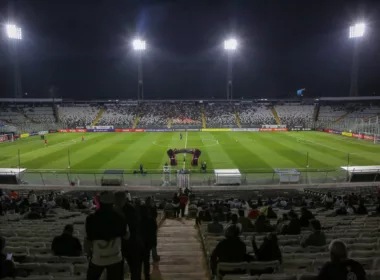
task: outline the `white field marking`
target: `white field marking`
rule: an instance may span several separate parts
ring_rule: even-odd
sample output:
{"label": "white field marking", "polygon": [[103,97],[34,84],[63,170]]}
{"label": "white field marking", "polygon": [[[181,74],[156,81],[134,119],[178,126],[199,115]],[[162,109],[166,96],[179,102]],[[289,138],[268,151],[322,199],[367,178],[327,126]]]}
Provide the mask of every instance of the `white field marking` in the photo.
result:
{"label": "white field marking", "polygon": [[360,145],[365,147],[369,147],[373,148],[375,144],[374,144],[372,140],[370,141],[365,139],[353,138],[349,138],[345,136],[340,135],[341,137],[341,139],[333,138],[330,139],[334,141],[339,141],[343,140],[343,141],[357,145]]}
{"label": "white field marking", "polygon": [[346,154],[350,152],[342,150],[341,150],[333,147],[316,142],[309,140],[306,139],[302,137],[292,136],[294,135],[288,135],[291,137],[295,138],[298,143],[302,143],[303,142],[307,144],[308,143],[317,145],[325,147],[330,149],[335,150],[339,152],[345,153]]}
{"label": "white field marking", "polygon": [[[38,152],[42,150],[46,150],[46,148],[58,146],[65,146],[74,144],[78,141],[74,140],[69,140],[67,141],[61,142],[56,144],[44,146],[44,148],[41,148],[24,153],[21,153],[20,156],[31,155]],[[18,157],[19,156],[14,156],[3,161],[6,162]]]}
{"label": "white field marking", "polygon": [[[202,139],[201,137],[201,142],[205,145],[197,145],[197,148],[205,147],[209,147],[218,145],[219,143],[219,141],[214,139]],[[168,145],[163,145],[159,144],[164,141],[163,140],[161,141],[153,141],[152,144],[153,144],[160,147],[167,148],[169,148],[173,145],[166,144]],[[180,141],[182,140],[174,139],[170,141]],[[202,141],[210,142],[210,144],[204,144],[204,142]]]}
{"label": "white field marking", "polygon": [[[186,130],[186,133],[185,138],[186,136],[185,143],[185,150],[187,148],[188,138],[188,133]],[[184,154],[183,169],[185,169],[186,163],[186,153]]]}

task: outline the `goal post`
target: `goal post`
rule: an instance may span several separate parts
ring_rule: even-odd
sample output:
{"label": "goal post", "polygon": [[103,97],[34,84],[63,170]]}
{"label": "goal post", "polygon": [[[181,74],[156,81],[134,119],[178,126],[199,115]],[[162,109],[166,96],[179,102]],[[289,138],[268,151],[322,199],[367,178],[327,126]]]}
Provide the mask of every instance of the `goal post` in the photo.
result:
{"label": "goal post", "polygon": [[0,143],[13,142],[14,142],[14,135],[11,133],[7,134],[0,134]]}

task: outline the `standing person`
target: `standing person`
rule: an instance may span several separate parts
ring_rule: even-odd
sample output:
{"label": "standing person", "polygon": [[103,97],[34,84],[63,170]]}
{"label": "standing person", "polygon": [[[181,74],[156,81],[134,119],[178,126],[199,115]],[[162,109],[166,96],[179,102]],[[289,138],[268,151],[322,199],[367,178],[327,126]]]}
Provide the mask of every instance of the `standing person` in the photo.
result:
{"label": "standing person", "polygon": [[122,216],[113,208],[114,198],[113,192],[105,191],[100,194],[99,205],[100,203],[100,208],[94,213],[89,215],[86,220],[85,226],[86,230],[85,247],[90,259],[87,274],[87,280],[99,280],[105,268],[107,271],[107,280],[124,280],[124,265],[122,253],[122,239],[128,239],[129,235],[126,222]]}
{"label": "standing person", "polygon": [[185,214],[185,209],[188,201],[188,197],[182,190],[179,197],[179,204],[181,216],[183,218]]}
{"label": "standing person", "polygon": [[183,137],[181,132],[180,135],[180,140],[182,140],[182,136]]}
{"label": "standing person", "polygon": [[82,134],[82,143],[85,139],[83,135]]}
{"label": "standing person", "polygon": [[139,216],[134,206],[130,203],[127,192],[120,191],[115,194],[115,209],[120,212],[123,216],[129,228],[130,236],[128,240],[123,240],[122,245],[123,255],[126,260],[128,264],[131,276],[131,280],[141,280],[142,258],[143,243],[140,232],[139,227],[140,225],[139,220]]}
{"label": "standing person", "polygon": [[44,142],[46,148],[47,145],[47,139],[45,137]]}
{"label": "standing person", "polygon": [[64,227],[64,230],[61,236],[56,236],[53,240],[51,247],[52,251],[55,256],[80,256],[82,253],[82,247],[80,242],[79,239],[73,236],[74,229],[73,225],[69,224]]}
{"label": "standing person", "polygon": [[180,207],[179,209],[180,204],[180,200],[178,196],[178,193],[175,193],[173,197],[172,203],[173,205],[174,215],[175,219],[177,217],[179,217]]}
{"label": "standing person", "polygon": [[150,256],[152,249],[155,254],[153,257],[154,259],[158,257],[156,252],[157,242],[157,224],[156,220],[157,216],[157,210],[152,206],[152,202],[150,196],[146,200],[145,205],[141,205],[141,233],[143,240],[144,246],[143,250],[143,254],[142,261],[143,259],[144,277],[145,280],[150,280]]}

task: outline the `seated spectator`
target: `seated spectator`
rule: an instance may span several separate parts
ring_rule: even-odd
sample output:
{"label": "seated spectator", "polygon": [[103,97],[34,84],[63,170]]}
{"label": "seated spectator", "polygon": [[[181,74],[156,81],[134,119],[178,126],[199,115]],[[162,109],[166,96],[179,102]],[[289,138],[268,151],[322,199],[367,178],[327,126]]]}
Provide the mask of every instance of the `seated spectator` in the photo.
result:
{"label": "seated spectator", "polygon": [[79,239],[73,236],[73,232],[74,230],[73,225],[69,224],[64,227],[64,231],[61,235],[54,238],[51,246],[51,250],[52,250],[54,255],[59,256],[70,256],[68,257],[76,256],[80,256],[82,253],[82,247],[80,242]]}
{"label": "seated spectator", "polygon": [[19,195],[16,191],[12,190],[9,195],[10,200],[11,199],[18,200],[19,199]]}
{"label": "seated spectator", "polygon": [[283,227],[288,225],[290,221],[287,214],[285,213],[283,213],[282,218],[280,218],[277,222],[277,228],[276,226],[277,232],[281,233],[283,229]]}
{"label": "seated spectator", "polygon": [[226,233],[226,238],[222,240],[218,243],[213,251],[212,251],[210,259],[210,264],[213,276],[217,275],[216,274],[217,264],[220,262],[235,263],[242,262],[246,260],[246,247],[245,243],[241,240],[239,236],[240,232],[240,229],[234,225],[232,225],[227,228]]}
{"label": "seated spectator", "polygon": [[355,215],[355,214],[357,211],[355,207],[350,203],[349,204],[346,210],[347,210],[347,214],[350,215]]}
{"label": "seated spectator", "polygon": [[238,217],[236,214],[232,214],[231,216],[231,220],[229,224],[227,224],[226,229],[231,226],[236,226],[240,231],[241,233],[242,229],[242,226],[240,222],[239,224]]}
{"label": "seated spectator", "polygon": [[307,236],[302,242],[301,240],[301,244],[303,247],[312,246],[322,246],[326,245],[326,238],[325,234],[321,231],[321,225],[319,221],[314,219],[310,221],[310,225],[312,232],[309,236]]}
{"label": "seated spectator", "polygon": [[250,210],[249,210],[248,214],[248,218],[252,219],[256,219],[259,216],[260,212],[257,208],[258,208],[257,205],[252,205],[252,209]]}
{"label": "seated spectator", "polygon": [[264,239],[262,244],[261,244],[260,248],[257,247],[254,235],[252,241],[252,245],[255,255],[257,261],[260,261],[265,262],[278,260],[281,264],[282,262],[282,256],[280,248],[278,244],[278,240],[276,234],[272,233],[269,233]]}
{"label": "seated spectator", "polygon": [[348,213],[344,203],[343,202],[340,206],[340,208],[335,211],[336,215],[347,215]]}
{"label": "seated spectator", "polygon": [[359,206],[356,212],[357,214],[362,215],[367,215],[368,213],[368,211],[364,204],[364,202],[362,199],[359,204]]}
{"label": "seated spectator", "polygon": [[326,209],[332,209],[333,207],[334,200],[331,194],[331,192],[328,192],[327,195],[324,196],[322,202],[325,205]]}
{"label": "seated spectator", "polygon": [[8,277],[12,277],[12,278],[16,276],[16,270],[15,265],[12,259],[12,255],[11,254],[7,255],[5,251],[4,251],[6,244],[5,238],[1,237],[0,236],[1,248],[1,256],[0,260],[1,264],[0,275],[0,279],[2,279]]}
{"label": "seated spectator", "polygon": [[36,195],[34,191],[33,190],[29,192],[28,197],[28,201],[30,205],[35,204],[39,203],[38,202],[37,196]]}
{"label": "seated spectator", "polygon": [[366,280],[366,275],[365,271],[360,263],[348,258],[347,248],[344,242],[340,240],[334,240],[329,244],[330,257],[331,261],[326,263],[321,269],[318,276],[318,280],[338,280],[342,279],[357,280]]}
{"label": "seated spectator", "polygon": [[298,216],[294,211],[290,211],[288,215],[290,219],[290,221],[288,225],[283,227],[283,232],[281,233],[288,235],[296,235],[300,234],[301,230],[300,222],[298,218]]}
{"label": "seated spectator", "polygon": [[273,228],[271,225],[269,220],[267,220],[265,216],[261,214],[260,214],[256,220],[254,227],[255,231],[260,233],[263,232],[270,232],[274,229]]}
{"label": "seated spectator", "polygon": [[242,231],[245,232],[252,232],[254,229],[254,227],[251,220],[247,217],[244,216],[244,210],[239,210],[238,213],[239,214],[238,223],[240,223],[242,227]]}
{"label": "seated spectator", "polygon": [[309,221],[313,219],[314,219],[314,215],[305,207],[303,207],[301,208],[301,212],[300,223],[301,227],[309,227]]}
{"label": "seated spectator", "polygon": [[212,222],[208,224],[207,229],[208,233],[219,234],[223,233],[224,231],[223,225],[218,222],[218,215],[214,215],[213,217],[213,221]]}
{"label": "seated spectator", "polygon": [[277,215],[273,210],[272,206],[268,205],[266,206],[262,208],[261,207],[260,214],[262,214],[266,216],[266,218],[271,219],[277,219]]}

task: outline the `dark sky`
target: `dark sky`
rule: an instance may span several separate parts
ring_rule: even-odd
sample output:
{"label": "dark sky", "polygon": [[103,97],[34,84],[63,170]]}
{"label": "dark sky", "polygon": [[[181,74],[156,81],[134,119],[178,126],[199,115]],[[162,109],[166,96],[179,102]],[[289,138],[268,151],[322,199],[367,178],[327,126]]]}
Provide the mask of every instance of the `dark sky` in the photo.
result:
{"label": "dark sky", "polygon": [[[298,88],[306,88],[309,96],[348,96],[353,44],[348,38],[348,25],[363,19],[367,24],[366,37],[361,41],[359,87],[361,95],[380,94],[380,1],[318,0],[185,0],[179,1],[149,0],[12,0],[13,20],[23,28],[23,37],[19,51],[23,90],[30,97],[48,97],[49,88],[54,85],[59,91],[58,95],[64,98],[90,99],[99,98],[137,98],[137,67],[135,55],[131,49],[130,41],[137,35],[147,40],[147,50],[144,55],[144,72],[145,98],[224,98],[226,94],[225,88],[227,67],[226,56],[222,43],[229,35],[239,39],[239,48],[233,58],[234,96],[238,98],[293,96]],[[12,70],[8,46],[4,33],[0,33],[0,96],[4,97],[13,96]],[[0,0],[0,21],[3,25],[9,20],[10,1]]]}

